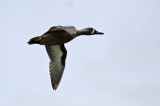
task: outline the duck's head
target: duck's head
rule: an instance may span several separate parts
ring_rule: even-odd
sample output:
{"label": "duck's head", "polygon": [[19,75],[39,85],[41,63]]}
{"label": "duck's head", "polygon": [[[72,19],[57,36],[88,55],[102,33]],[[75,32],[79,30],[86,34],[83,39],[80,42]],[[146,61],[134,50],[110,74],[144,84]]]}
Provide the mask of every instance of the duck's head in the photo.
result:
{"label": "duck's head", "polygon": [[80,35],[92,35],[97,34],[101,35],[105,33],[101,32],[100,32],[93,28],[89,27],[87,28],[85,28],[81,30],[79,30]]}
{"label": "duck's head", "polygon": [[27,43],[31,45],[32,44],[40,44],[40,42],[42,38],[39,36],[37,37],[31,38]]}

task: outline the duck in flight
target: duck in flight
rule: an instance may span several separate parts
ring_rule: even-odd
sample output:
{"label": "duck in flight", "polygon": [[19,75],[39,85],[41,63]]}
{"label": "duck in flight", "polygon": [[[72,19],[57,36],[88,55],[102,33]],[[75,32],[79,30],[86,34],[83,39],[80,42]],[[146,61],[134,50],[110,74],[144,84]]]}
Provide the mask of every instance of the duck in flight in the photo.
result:
{"label": "duck in flight", "polygon": [[49,70],[50,70],[51,83],[52,83],[53,90],[56,90],[61,80],[65,66],[65,62],[67,54],[67,51],[64,45],[66,43],[81,35],[93,35],[97,34],[101,35],[105,33],[102,32],[99,32],[93,28],[90,27],[82,29],[83,30],[77,30],[75,27],[71,26],[55,26],[53,27],[52,27],[45,33],[43,35],[31,38],[28,42],[28,44],[36,44],[45,45],[47,53],[48,53],[50,60]]}

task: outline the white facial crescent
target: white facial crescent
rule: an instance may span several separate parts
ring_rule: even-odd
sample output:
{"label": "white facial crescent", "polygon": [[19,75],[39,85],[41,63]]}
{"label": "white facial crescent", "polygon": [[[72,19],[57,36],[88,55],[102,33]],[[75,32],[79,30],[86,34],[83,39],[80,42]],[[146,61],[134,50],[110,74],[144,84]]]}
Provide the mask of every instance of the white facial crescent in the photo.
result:
{"label": "white facial crescent", "polygon": [[93,31],[91,33],[92,35],[95,31],[95,30],[94,28]]}

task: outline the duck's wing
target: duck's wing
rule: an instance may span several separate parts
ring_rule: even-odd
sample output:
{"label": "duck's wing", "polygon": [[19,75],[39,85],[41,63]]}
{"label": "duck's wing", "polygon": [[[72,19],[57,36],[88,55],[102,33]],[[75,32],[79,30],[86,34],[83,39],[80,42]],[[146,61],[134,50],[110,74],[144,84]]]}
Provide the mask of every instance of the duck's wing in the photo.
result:
{"label": "duck's wing", "polygon": [[63,30],[65,30],[60,27],[62,26],[54,26],[50,28],[46,33],[53,32],[54,31]]}
{"label": "duck's wing", "polygon": [[58,31],[62,30],[65,31],[71,35],[73,35],[77,33],[77,31],[75,27],[73,26],[54,26],[50,28],[46,33],[55,32],[53,31]]}
{"label": "duck's wing", "polygon": [[65,48],[64,44],[60,45],[48,46],[46,46],[46,49],[48,54],[51,61],[50,62],[50,67],[49,65],[50,71],[51,81],[53,89],[54,90],[56,90],[61,80],[65,66],[65,62],[67,54],[67,52]]}

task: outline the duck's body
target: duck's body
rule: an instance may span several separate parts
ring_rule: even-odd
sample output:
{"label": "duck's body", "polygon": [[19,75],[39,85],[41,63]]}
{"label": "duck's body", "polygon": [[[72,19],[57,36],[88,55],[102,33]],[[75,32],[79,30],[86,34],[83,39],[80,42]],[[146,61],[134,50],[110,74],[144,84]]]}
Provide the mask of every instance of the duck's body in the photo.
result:
{"label": "duck's body", "polygon": [[87,35],[100,34],[104,34],[101,32],[99,32],[92,28],[87,28],[80,30],[76,30],[76,28],[72,26],[56,26],[52,27],[45,33],[41,36],[35,37],[29,40],[28,44],[36,44],[45,45],[46,47],[47,52],[51,61],[50,64],[50,73],[53,90],[54,89],[56,90],[59,84],[62,77],[65,65],[65,62],[67,54],[67,50],[65,48],[64,44],[72,40],[76,37],[82,35]]}
{"label": "duck's body", "polygon": [[[40,43],[42,45],[58,45],[66,43],[70,41],[76,37],[77,35],[77,30],[73,27],[69,26],[71,27],[63,27],[59,26],[57,29],[57,27],[53,27],[48,30],[50,31],[48,31],[40,37],[42,38],[42,39]],[[71,31],[74,30],[73,32]]]}

